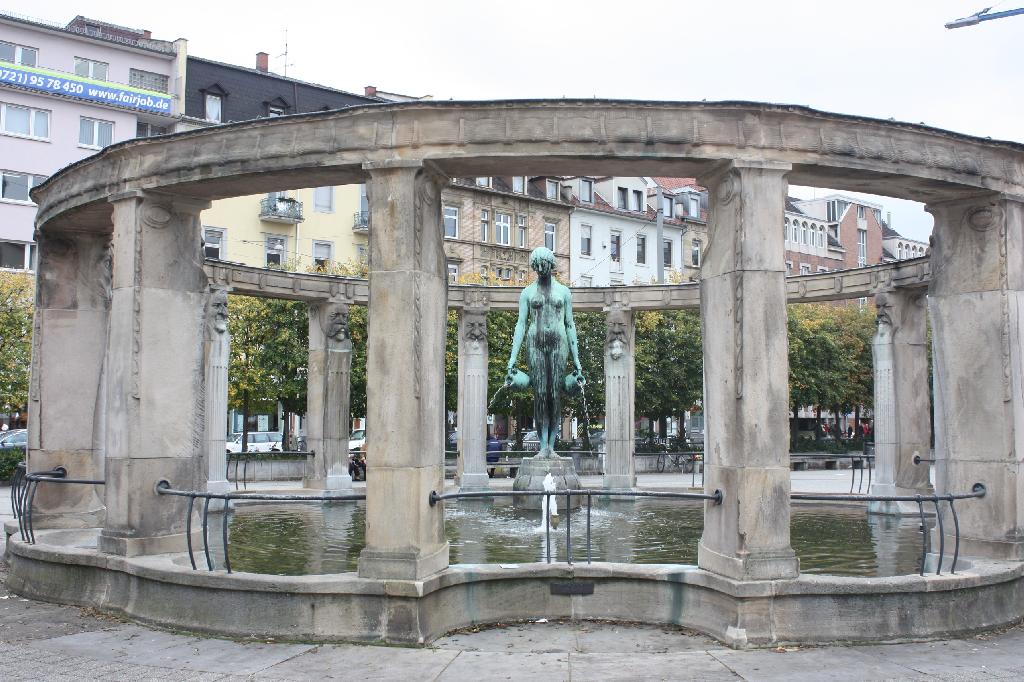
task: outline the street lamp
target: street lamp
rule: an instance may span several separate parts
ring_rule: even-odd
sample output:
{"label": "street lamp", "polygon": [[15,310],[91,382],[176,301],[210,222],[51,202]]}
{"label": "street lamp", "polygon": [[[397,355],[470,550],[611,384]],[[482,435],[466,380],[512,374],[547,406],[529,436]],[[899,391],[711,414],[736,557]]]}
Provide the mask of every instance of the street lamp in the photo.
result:
{"label": "street lamp", "polygon": [[975,25],[983,21],[987,21],[1016,15],[1020,14],[1024,14],[1024,8],[1003,11],[1001,12],[989,13],[991,6],[972,15],[949,22],[944,25],[948,29],[952,29],[971,26]]}

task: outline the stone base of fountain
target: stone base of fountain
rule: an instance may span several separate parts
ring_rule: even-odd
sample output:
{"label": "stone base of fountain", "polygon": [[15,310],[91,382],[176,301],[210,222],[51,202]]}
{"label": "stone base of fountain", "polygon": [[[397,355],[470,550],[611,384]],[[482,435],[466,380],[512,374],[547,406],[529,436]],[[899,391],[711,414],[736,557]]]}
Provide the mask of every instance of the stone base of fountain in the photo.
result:
{"label": "stone base of fountain", "polygon": [[[549,473],[556,484],[556,490],[560,492],[570,489],[580,489],[580,480],[571,457],[549,456],[538,455],[538,456],[523,458],[513,485],[513,491],[544,491],[543,481]],[[541,496],[524,496],[515,496],[514,502],[518,507],[530,509],[541,509],[543,500]],[[570,508],[578,508],[582,502],[582,497],[573,497],[570,501]],[[559,509],[565,505],[565,496],[558,498]]]}

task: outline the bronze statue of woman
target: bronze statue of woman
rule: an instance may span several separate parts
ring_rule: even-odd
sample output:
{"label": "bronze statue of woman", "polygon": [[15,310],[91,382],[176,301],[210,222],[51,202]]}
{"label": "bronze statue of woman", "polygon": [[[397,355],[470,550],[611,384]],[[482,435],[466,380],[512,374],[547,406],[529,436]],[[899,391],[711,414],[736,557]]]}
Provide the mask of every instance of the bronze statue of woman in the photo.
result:
{"label": "bronze statue of woman", "polygon": [[[534,416],[540,443],[540,457],[554,457],[555,441],[559,433],[561,418],[561,394],[567,385],[575,387],[584,383],[578,350],[577,334],[572,312],[571,291],[554,278],[555,258],[551,250],[539,246],[531,252],[530,266],[537,274],[537,280],[526,287],[520,295],[519,315],[508,365],[507,383],[511,384],[517,375],[515,365],[524,336],[527,341],[527,360],[529,368],[529,384],[534,388]],[[570,352],[575,369],[574,373],[568,377],[562,377]]]}

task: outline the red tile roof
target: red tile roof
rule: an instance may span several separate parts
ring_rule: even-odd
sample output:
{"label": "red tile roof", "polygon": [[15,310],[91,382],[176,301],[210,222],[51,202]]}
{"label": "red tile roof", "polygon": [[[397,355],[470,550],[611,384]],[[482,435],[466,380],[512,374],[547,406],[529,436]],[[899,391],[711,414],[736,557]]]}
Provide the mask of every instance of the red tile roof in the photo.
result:
{"label": "red tile roof", "polygon": [[700,186],[695,178],[681,178],[659,177],[652,177],[652,180],[664,189],[674,191],[684,188],[691,187],[697,189],[705,189]]}

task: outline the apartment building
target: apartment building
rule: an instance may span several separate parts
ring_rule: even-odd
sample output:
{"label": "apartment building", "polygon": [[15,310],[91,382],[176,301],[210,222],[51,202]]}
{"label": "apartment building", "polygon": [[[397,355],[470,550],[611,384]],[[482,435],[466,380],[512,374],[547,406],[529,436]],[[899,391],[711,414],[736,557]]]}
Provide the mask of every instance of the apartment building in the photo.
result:
{"label": "apartment building", "polygon": [[186,49],[185,40],[171,42],[153,39],[149,31],[124,27],[79,16],[66,24],[51,23],[0,12],[0,268],[31,271],[35,266],[34,223],[36,208],[29,195],[30,190],[58,170],[118,141],[171,131],[182,111]]}
{"label": "apartment building", "polygon": [[[368,255],[369,215],[364,184],[311,188],[287,189],[220,200],[202,214],[206,256],[253,265],[303,270],[333,270],[339,265],[365,263]],[[260,52],[256,56],[254,69],[191,56],[187,59],[184,126],[197,127],[245,120],[335,109],[361,104],[379,103],[381,99],[351,93],[287,77],[270,71],[268,53]]]}
{"label": "apartment building", "polygon": [[787,233],[786,246],[787,269],[792,274],[803,274],[840,269],[850,269],[883,262],[883,223],[880,204],[841,194],[833,194],[820,198],[806,200],[788,199],[784,227]]}
{"label": "apartment building", "polygon": [[539,246],[545,246],[554,252],[556,259],[556,274],[565,281],[570,277],[570,204],[563,199],[561,179],[554,177],[504,176],[457,179],[442,191],[444,248],[450,282],[466,282],[523,284],[532,276],[529,261],[530,251]]}
{"label": "apartment building", "polygon": [[887,215],[887,220],[882,223],[883,249],[883,259],[887,261],[895,261],[921,257],[927,255],[930,247],[928,243],[907,238],[891,227],[891,215]]}
{"label": "apartment building", "polygon": [[[696,281],[704,251],[708,243],[706,218],[707,192],[691,179],[628,177],[600,177],[579,176],[563,178],[562,184],[572,207],[570,280],[576,286],[605,286],[657,283],[658,258],[663,262],[666,282]],[[662,189],[663,232],[661,245],[657,243],[657,190]]]}

